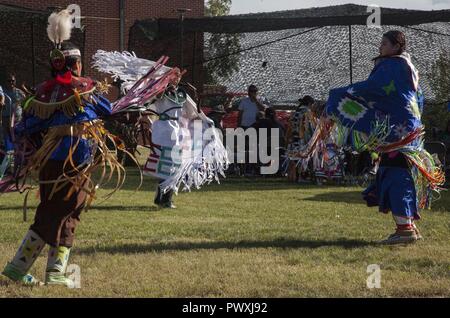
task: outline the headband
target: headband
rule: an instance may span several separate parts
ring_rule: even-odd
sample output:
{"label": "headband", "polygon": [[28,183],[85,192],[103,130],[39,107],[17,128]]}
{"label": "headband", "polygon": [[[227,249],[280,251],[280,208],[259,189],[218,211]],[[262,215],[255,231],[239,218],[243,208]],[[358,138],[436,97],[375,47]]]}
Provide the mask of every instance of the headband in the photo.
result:
{"label": "headband", "polygon": [[77,56],[81,57],[81,53],[79,49],[72,49],[68,50],[64,50],[63,52],[63,55],[66,57],[73,56]]}

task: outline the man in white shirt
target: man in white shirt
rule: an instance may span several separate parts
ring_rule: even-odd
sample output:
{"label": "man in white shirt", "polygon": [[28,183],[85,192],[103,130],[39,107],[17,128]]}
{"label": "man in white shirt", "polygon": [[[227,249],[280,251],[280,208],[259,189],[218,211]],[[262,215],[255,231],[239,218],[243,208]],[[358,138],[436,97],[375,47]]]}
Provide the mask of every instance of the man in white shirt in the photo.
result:
{"label": "man in white shirt", "polygon": [[267,106],[265,106],[257,96],[259,91],[255,85],[250,85],[248,89],[248,97],[243,99],[242,100],[239,105],[238,127],[243,127],[241,128],[246,129],[253,125],[256,121],[258,112],[264,112]]}
{"label": "man in white shirt", "polygon": [[[256,123],[258,117],[258,113],[264,112],[267,107],[261,101],[257,96],[259,91],[255,85],[250,85],[248,88],[248,97],[242,100],[239,105],[239,109],[238,126],[246,130],[251,127]],[[250,141],[247,135],[246,137],[245,146],[245,162],[244,164],[245,174],[249,176],[254,175],[256,167],[255,163],[250,163]]]}

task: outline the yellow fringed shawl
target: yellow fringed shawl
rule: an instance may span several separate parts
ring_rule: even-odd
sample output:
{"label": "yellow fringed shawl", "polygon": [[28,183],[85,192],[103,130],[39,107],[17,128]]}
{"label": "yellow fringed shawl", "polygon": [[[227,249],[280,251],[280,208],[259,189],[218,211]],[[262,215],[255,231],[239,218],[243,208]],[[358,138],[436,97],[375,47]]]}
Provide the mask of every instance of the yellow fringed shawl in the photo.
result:
{"label": "yellow fringed shawl", "polygon": [[82,104],[82,98],[88,101],[90,96],[96,89],[94,86],[91,90],[81,93],[74,89],[74,94],[66,99],[62,101],[51,103],[42,102],[33,97],[26,100],[23,107],[24,111],[42,119],[47,119],[51,117],[56,111],[63,111],[67,117],[71,117],[76,116],[77,113],[83,109]]}

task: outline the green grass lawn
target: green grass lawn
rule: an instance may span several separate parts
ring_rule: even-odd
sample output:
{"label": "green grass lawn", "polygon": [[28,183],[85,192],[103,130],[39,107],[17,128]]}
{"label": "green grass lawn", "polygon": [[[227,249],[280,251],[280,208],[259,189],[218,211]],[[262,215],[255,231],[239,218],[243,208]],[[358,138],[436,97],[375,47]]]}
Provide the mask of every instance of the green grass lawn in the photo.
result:
{"label": "green grass lawn", "polygon": [[[0,277],[0,297],[45,297],[52,296],[75,297],[328,297],[441,297],[450,296],[450,194],[444,193],[432,210],[423,212],[423,220],[418,224],[426,239],[411,246],[380,246],[375,243],[395,230],[391,216],[378,213],[376,209],[366,207],[360,197],[360,189],[348,187],[293,185],[282,179],[226,179],[221,185],[213,184],[193,193],[182,193],[174,199],[179,209],[158,211],[152,204],[156,182],[148,177],[139,193],[133,190],[138,183],[137,172],[129,175],[124,189],[105,202],[99,198],[90,211],[83,215],[70,263],[81,267],[81,288],[72,290],[56,287],[29,288],[16,285]],[[13,255],[33,217],[33,211],[37,201],[34,196],[30,200],[29,222],[22,222],[22,195],[8,194],[0,198],[0,266],[4,265]],[[371,264],[379,264],[381,268],[381,289],[367,289],[367,267]],[[43,279],[47,255],[45,251],[38,259],[32,273]]]}

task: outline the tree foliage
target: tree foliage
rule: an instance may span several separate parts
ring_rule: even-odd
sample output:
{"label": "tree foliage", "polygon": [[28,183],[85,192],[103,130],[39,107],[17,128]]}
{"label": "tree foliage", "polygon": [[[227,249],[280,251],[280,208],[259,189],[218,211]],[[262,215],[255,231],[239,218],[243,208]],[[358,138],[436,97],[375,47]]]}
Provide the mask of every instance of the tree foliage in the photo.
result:
{"label": "tree foliage", "polygon": [[205,10],[205,15],[210,17],[215,16],[219,16],[228,15],[230,11],[232,0],[209,0],[204,4],[206,5]]}
{"label": "tree foliage", "polygon": [[432,68],[431,85],[435,95],[435,102],[426,106],[423,118],[425,126],[429,132],[434,128],[441,130],[445,129],[446,122],[450,119],[450,113],[448,110],[447,105],[450,100],[450,53],[443,51],[439,58],[434,64]]}
{"label": "tree foliage", "polygon": [[[239,55],[232,54],[240,49],[240,40],[238,34],[210,34],[206,41],[206,48],[207,48],[205,56],[206,60],[211,59],[205,66],[206,75],[205,82],[208,84],[219,84],[220,77],[226,79],[239,69]],[[232,0],[209,0],[205,2],[205,16],[219,16],[228,15],[230,11]],[[214,58],[224,56],[223,58],[214,59]]]}

